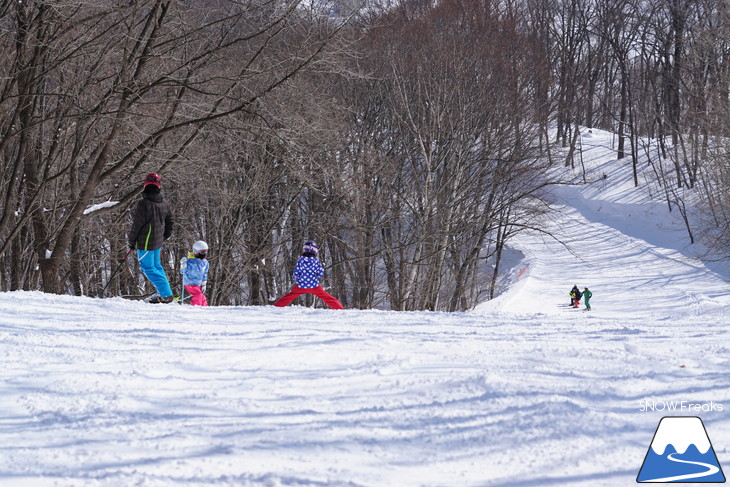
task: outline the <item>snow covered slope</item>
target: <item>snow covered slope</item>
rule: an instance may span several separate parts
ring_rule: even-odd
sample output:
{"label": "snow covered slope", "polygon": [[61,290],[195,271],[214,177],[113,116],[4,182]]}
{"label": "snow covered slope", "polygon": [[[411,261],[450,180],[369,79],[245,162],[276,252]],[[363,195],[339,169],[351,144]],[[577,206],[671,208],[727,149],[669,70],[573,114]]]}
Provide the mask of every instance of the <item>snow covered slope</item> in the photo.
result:
{"label": "snow covered slope", "polygon": [[[260,307],[195,307],[17,292],[0,295],[0,486],[367,486],[616,487],[633,485],[660,419],[667,415],[701,416],[721,466],[730,465],[730,315],[728,282],[688,255],[682,230],[667,219],[649,224],[647,213],[664,211],[629,185],[604,190],[599,176],[605,169],[609,179],[626,176],[622,167],[610,164],[610,153],[596,148],[596,160],[586,162],[593,185],[563,187],[555,197],[561,210],[549,228],[571,248],[526,233],[517,243],[527,257],[515,270],[524,270],[510,292],[472,312],[451,314]],[[575,283],[594,289],[594,312],[566,309],[568,289]]]}
{"label": "snow covered slope", "polygon": [[569,302],[569,291],[575,283],[582,290],[587,286],[593,293],[591,304],[594,312],[620,316],[656,315],[667,316],[711,313],[730,317],[730,274],[720,275],[696,258],[703,250],[698,244],[690,245],[689,237],[677,212],[669,213],[657,188],[645,181],[645,174],[651,172],[647,166],[641,167],[640,187],[634,187],[630,162],[626,160],[616,161],[611,134],[595,130],[582,134],[587,184],[583,184],[582,170],[561,169],[556,171],[558,177],[571,183],[554,188],[556,213],[543,229],[556,238],[534,232],[519,236],[512,244],[527,257],[519,265],[518,277],[507,293],[477,308],[481,313],[495,310],[552,314],[568,311],[563,309]]}

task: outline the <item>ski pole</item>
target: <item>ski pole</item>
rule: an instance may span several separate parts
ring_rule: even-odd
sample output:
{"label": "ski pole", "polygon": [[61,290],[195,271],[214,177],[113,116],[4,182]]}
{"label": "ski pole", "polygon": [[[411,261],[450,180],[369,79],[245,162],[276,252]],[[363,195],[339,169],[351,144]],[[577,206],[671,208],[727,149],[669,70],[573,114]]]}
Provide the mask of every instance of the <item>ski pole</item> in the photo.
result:
{"label": "ski pole", "polygon": [[186,268],[187,263],[187,259],[188,258],[184,257],[180,259],[181,279],[181,295],[180,304],[183,305],[185,300],[184,272]]}
{"label": "ski pole", "polygon": [[112,273],[108,281],[102,290],[102,296],[106,290],[113,279],[121,268],[121,267],[126,260],[134,248],[130,248],[114,271]]}

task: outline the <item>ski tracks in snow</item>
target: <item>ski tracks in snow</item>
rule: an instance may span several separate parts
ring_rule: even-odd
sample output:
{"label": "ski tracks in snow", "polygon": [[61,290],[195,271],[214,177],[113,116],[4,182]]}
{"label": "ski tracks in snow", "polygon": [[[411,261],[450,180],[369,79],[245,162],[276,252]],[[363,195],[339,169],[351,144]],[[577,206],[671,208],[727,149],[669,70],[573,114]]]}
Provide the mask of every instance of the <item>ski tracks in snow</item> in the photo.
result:
{"label": "ski tracks in snow", "polygon": [[[574,284],[592,291],[591,305],[595,313],[606,311],[627,316],[705,314],[730,315],[730,285],[726,279],[712,271],[700,261],[678,250],[687,239],[681,228],[659,209],[644,205],[649,211],[634,203],[625,205],[615,202],[603,204],[586,198],[583,186],[568,186],[558,189],[561,203],[554,206],[557,216],[545,222],[544,233],[526,232],[516,237],[512,243],[526,258],[517,265],[522,269],[527,268],[527,276],[518,281],[502,296],[477,308],[482,311],[496,310],[526,313],[563,313],[557,306],[569,300],[568,292]],[[603,210],[610,206],[609,214]]]}

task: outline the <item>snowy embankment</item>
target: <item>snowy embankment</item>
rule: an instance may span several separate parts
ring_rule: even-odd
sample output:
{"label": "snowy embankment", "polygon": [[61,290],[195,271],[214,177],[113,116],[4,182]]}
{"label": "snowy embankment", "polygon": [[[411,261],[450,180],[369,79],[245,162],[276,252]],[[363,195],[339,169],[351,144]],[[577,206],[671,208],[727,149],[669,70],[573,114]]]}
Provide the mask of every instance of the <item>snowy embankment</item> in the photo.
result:
{"label": "snowy embankment", "polygon": [[[645,211],[662,211],[650,203],[595,186],[563,188],[556,196],[556,206],[564,205],[550,227],[571,249],[536,235],[523,235],[517,243],[526,257],[514,270],[521,277],[507,294],[468,313],[451,313],[316,310],[302,307],[195,307],[18,292],[0,294],[1,383],[0,400],[0,486],[323,486],[633,486],[660,417],[670,414],[701,415],[721,464],[730,466],[730,284],[687,254],[680,227],[662,220],[662,229],[644,219]],[[572,284],[594,289],[593,312],[564,308]],[[681,406],[674,412],[644,409],[651,403],[664,407],[674,402]],[[629,221],[622,217],[628,204],[633,205]]]}

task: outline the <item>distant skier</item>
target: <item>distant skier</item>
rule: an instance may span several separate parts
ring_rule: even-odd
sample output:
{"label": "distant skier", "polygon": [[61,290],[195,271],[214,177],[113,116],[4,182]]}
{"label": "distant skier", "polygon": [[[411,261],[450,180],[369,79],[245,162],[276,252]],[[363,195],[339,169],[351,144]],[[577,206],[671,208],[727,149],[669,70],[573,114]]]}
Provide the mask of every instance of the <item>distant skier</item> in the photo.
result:
{"label": "distant skier", "polygon": [[586,286],[582,294],[585,298],[584,303],[586,307],[586,310],[590,311],[591,309],[590,303],[589,301],[592,296],[592,293]]}
{"label": "distant skier", "polygon": [[209,306],[205,295],[207,283],[207,278],[209,267],[209,263],[206,259],[209,248],[206,242],[201,240],[195,242],[192,246],[192,250],[187,257],[183,257],[180,263],[180,271],[183,277],[183,285],[186,292],[191,295],[191,305]]}
{"label": "distant skier", "polygon": [[168,303],[173,300],[171,287],[161,263],[160,254],[163,243],[172,236],[173,224],[172,213],[168,202],[164,200],[161,190],[161,178],[156,172],[147,175],[144,181],[143,198],[138,202],[131,228],[128,234],[128,242],[130,249],[136,249],[141,270],[155,287],[158,294],[150,300],[151,303]]}
{"label": "distant skier", "polygon": [[317,256],[318,252],[318,245],[313,241],[306,241],[303,247],[301,256],[298,260],[293,273],[293,278],[296,283],[289,292],[278,299],[273,306],[284,307],[291,303],[294,299],[303,294],[309,293],[313,294],[321,299],[332,309],[343,309],[342,305],[339,301],[324,290],[318,282],[324,275],[324,270]]}
{"label": "distant skier", "polygon": [[582,295],[579,289],[576,284],[569,293],[571,298],[571,303],[569,304],[575,308],[579,308],[579,303],[582,296]]}

